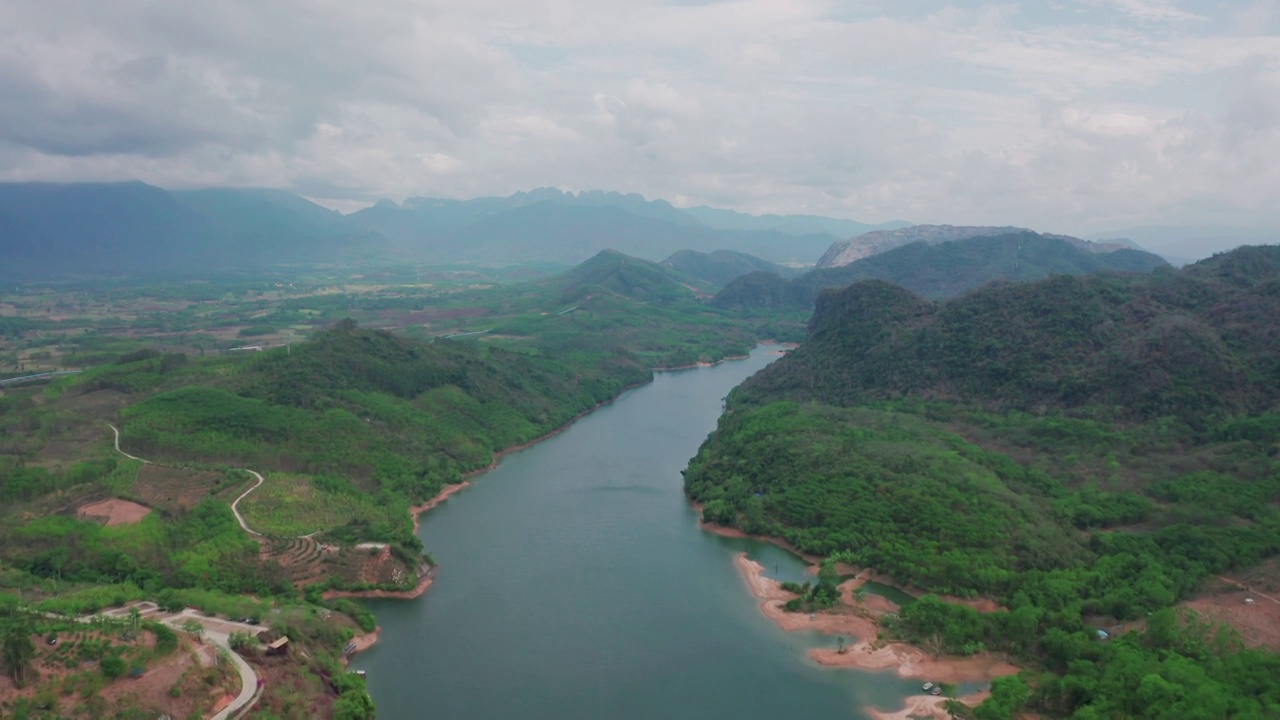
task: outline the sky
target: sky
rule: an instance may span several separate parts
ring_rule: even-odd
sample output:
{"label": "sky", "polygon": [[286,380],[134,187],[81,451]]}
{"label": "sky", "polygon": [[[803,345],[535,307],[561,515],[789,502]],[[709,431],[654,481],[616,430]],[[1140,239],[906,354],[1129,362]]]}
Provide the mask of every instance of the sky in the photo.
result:
{"label": "sky", "polygon": [[1280,228],[1280,0],[1098,0],[944,4],[919,0],[361,0],[111,0],[6,0],[0,4],[0,181],[140,180],[165,187],[251,186],[285,188],[345,211],[385,198],[503,195],[542,186],[636,192],[683,206],[706,204],[749,212],[814,213],[862,220],[1014,225],[1081,234],[1146,224],[1222,223]]}

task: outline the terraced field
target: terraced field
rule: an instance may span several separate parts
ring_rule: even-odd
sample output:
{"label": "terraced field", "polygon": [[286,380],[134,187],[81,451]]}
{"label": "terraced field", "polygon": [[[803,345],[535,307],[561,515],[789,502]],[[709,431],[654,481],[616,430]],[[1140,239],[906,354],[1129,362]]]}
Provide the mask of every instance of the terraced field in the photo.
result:
{"label": "terraced field", "polygon": [[298,589],[331,578],[342,585],[379,584],[399,584],[416,577],[416,570],[407,567],[386,548],[378,549],[333,546],[320,543],[309,537],[264,538],[262,557],[279,563],[290,582]]}

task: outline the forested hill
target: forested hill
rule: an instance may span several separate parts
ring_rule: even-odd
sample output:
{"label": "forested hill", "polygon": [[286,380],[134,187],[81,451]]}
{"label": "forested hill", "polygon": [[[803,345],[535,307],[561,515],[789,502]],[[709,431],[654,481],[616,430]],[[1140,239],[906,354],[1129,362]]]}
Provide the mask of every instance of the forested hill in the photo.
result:
{"label": "forested hill", "polygon": [[1177,271],[1163,269],[1146,276],[1056,277],[1028,284],[994,286],[945,302],[929,301],[884,281],[870,280],[821,295],[807,342],[730,394],[727,413],[686,470],[686,491],[704,506],[704,519],[786,539],[802,550],[870,568],[924,591],[995,598],[1006,609],[986,614],[929,596],[904,607],[889,629],[904,639],[957,654],[998,649],[1034,669],[1020,678],[998,680],[977,718],[1015,718],[1024,710],[1052,718],[1268,718],[1280,714],[1280,648],[1244,649],[1260,640],[1186,615],[1180,601],[1240,604],[1239,594],[1217,594],[1214,578],[1248,572],[1274,583],[1280,546],[1280,362],[1280,246],[1242,248]]}
{"label": "forested hill", "polygon": [[810,323],[810,340],[783,362],[776,363],[744,386],[743,397],[813,399],[842,404],[907,395],[972,401],[1003,409],[1106,407],[1126,417],[1151,418],[1170,415],[1194,424],[1209,415],[1267,410],[1280,400],[1280,366],[1274,361],[1280,349],[1280,246],[1246,247],[1177,271],[1125,276],[1057,276],[1040,282],[992,286],[946,302],[932,303],[882,281],[866,281],[822,295]]}
{"label": "forested hill", "polygon": [[863,279],[881,279],[894,283],[922,296],[935,299],[950,297],[997,280],[1030,281],[1057,274],[1082,275],[1101,271],[1124,272],[1145,272],[1168,265],[1162,258],[1140,250],[1122,249],[1106,253],[1093,253],[1074,246],[1064,239],[1028,232],[969,238],[937,244],[915,243],[874,255],[840,267],[815,269],[789,281],[762,273],[743,276],[726,286],[712,301],[716,307],[738,309],[801,310],[811,308],[822,289],[845,286]]}
{"label": "forested hill", "polygon": [[470,343],[443,340],[427,343],[344,322],[285,353],[274,352],[236,366],[231,374],[198,364],[167,376],[154,374],[153,365],[127,365],[99,371],[80,381],[90,389],[147,390],[146,384],[167,391],[147,397],[124,411],[123,439],[141,454],[184,461],[199,460],[236,463],[261,469],[300,471],[339,477],[364,492],[386,492],[412,502],[431,496],[460,473],[487,465],[495,451],[528,441],[557,428],[582,411],[615,396],[625,386],[648,380],[651,372],[636,359],[620,352],[572,365],[533,355]]}
{"label": "forested hill", "polygon": [[579,302],[596,293],[616,294],[644,302],[668,302],[681,299],[693,299],[694,292],[672,272],[656,263],[630,256],[614,250],[603,250],[588,260],[557,276],[535,283],[535,286],[553,291],[561,304]]}
{"label": "forested hill", "polygon": [[761,272],[772,273],[780,277],[792,277],[800,272],[748,254],[729,250],[718,250],[708,253],[691,250],[681,250],[671,255],[659,263],[663,267],[675,271],[697,283],[701,289],[720,288],[735,279],[753,272]]}

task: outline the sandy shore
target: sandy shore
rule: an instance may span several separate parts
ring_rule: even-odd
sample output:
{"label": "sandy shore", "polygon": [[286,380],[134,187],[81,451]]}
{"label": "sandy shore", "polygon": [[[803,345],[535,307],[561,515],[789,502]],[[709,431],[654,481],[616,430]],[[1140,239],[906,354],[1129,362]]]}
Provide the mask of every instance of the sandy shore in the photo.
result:
{"label": "sandy shore", "polygon": [[[1019,672],[1018,668],[988,653],[967,657],[933,657],[917,647],[901,643],[887,643],[879,639],[878,615],[893,605],[878,600],[867,603],[857,601],[854,591],[871,577],[869,573],[862,573],[858,578],[841,583],[842,603],[835,608],[817,614],[812,620],[808,614],[786,612],[782,606],[795,595],[782,589],[780,583],[765,576],[763,566],[740,553],[735,560],[749,589],[760,601],[761,611],[783,629],[789,631],[817,631],[830,635],[840,635],[850,639],[844,654],[833,648],[814,648],[808,653],[815,662],[829,667],[849,667],[870,671],[894,670],[899,677],[946,683],[987,682],[994,678]],[[870,710],[874,717],[884,720],[921,716],[947,717],[940,705],[946,698],[920,696],[909,699],[908,707],[895,713]],[[970,696],[979,702],[982,697]]]}
{"label": "sandy shore", "polygon": [[667,372],[699,368],[706,368],[713,367],[722,363],[730,361],[744,360],[750,358],[749,354],[740,356],[731,356],[723,358],[714,362],[698,362],[684,365],[667,367],[660,367],[652,368],[656,372]]}
{"label": "sandy shore", "polygon": [[[944,708],[944,704],[948,698],[939,696],[923,695],[918,695],[907,698],[905,707],[900,710],[892,712],[881,711],[871,708],[865,708],[866,712],[875,720],[917,720],[921,718],[932,718],[936,720],[950,720],[951,716]],[[989,693],[984,691],[958,698],[961,702],[972,707],[983,702]]]}
{"label": "sandy shore", "polygon": [[354,647],[350,652],[344,654],[342,661],[344,666],[348,665],[351,656],[364,651],[370,648],[376,644],[382,631],[381,627],[376,627],[374,631],[366,634],[353,637],[350,641]]}

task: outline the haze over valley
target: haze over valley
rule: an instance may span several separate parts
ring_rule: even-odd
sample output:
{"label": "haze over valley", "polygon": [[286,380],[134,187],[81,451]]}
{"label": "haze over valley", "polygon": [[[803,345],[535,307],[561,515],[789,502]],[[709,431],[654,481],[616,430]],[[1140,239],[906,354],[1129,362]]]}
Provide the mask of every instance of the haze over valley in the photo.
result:
{"label": "haze over valley", "polygon": [[1261,720],[1280,717],[1280,446],[1280,5],[1156,0],[950,5],[752,0],[307,4],[268,0],[199,6],[18,0],[0,6],[0,495],[0,720],[147,718],[298,720],[776,718],[793,715],[870,720]]}

